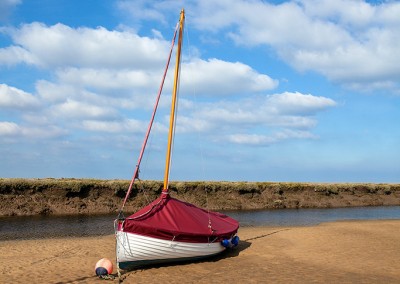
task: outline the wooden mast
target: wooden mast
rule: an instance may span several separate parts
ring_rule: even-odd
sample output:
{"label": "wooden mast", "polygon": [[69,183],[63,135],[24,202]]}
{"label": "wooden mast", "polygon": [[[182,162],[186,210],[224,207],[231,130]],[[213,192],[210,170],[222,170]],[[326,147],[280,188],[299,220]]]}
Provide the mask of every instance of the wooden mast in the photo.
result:
{"label": "wooden mast", "polygon": [[167,74],[170,61],[175,43],[175,41],[179,26],[179,23],[177,23],[172,40],[168,58],[164,71],[164,74],[161,82],[156,100],[156,102],[154,106],[153,111],[144,140],[142,146],[138,159],[135,170],[133,175],[127,192],[124,200],[121,207],[119,214],[122,218],[122,212],[125,205],[132,189],[134,183],[136,179],[139,179],[139,169],[147,143],[153,124],[158,106],[165,80]]}
{"label": "wooden mast", "polygon": [[180,15],[179,26],[179,30],[178,43],[176,55],[176,62],[174,76],[174,80],[172,96],[172,100],[170,116],[169,130],[168,139],[167,151],[166,156],[166,161],[164,179],[164,183],[163,192],[166,193],[168,192],[169,177],[171,157],[172,143],[174,130],[175,118],[176,101],[178,88],[179,78],[179,74],[181,54],[181,49],[183,33],[184,23],[185,17],[184,13],[184,9],[182,9]]}

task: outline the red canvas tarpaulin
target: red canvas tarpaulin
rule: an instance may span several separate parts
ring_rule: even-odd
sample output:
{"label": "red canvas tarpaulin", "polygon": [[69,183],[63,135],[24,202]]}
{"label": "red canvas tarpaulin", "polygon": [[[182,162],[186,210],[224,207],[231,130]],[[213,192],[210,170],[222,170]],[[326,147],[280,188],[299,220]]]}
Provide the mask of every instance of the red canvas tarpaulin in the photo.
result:
{"label": "red canvas tarpaulin", "polygon": [[160,197],[134,214],[125,219],[122,231],[161,239],[187,242],[200,243],[214,242],[230,238],[237,232],[239,225],[237,221],[223,214],[202,209],[190,204],[171,197],[167,194],[163,193]]}

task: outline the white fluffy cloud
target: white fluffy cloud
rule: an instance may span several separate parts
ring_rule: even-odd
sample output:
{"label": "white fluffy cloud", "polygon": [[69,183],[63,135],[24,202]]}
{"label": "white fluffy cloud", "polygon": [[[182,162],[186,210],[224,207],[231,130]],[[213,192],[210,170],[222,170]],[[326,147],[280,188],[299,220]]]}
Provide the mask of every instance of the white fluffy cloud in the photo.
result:
{"label": "white fluffy cloud", "polygon": [[230,33],[230,37],[238,44],[255,46],[260,45],[271,46],[282,59],[295,68],[302,71],[309,70],[317,71],[330,79],[352,87],[363,86],[364,89],[385,88],[394,89],[399,87],[398,79],[400,75],[400,55],[398,51],[400,47],[400,3],[391,1],[377,4],[372,4],[362,1],[335,1],[298,0],[279,4],[272,4],[259,1],[217,1],[201,1],[198,7],[200,12],[196,18],[195,23],[199,29],[217,32],[224,32],[227,27],[234,27],[234,31]]}
{"label": "white fluffy cloud", "polygon": [[21,109],[26,109],[38,106],[39,104],[39,100],[30,94],[24,91],[8,85],[4,84],[0,84],[0,108]]}
{"label": "white fluffy cloud", "polygon": [[291,130],[285,129],[285,130],[274,133],[270,135],[248,134],[232,134],[227,136],[227,140],[236,144],[250,145],[263,146],[268,145],[289,139],[313,139],[318,137],[308,131],[295,130]]}
{"label": "white fluffy cloud", "polygon": [[0,123],[0,136],[12,136],[16,135],[20,132],[20,128],[16,123],[12,122],[3,121],[1,122]]}
{"label": "white fluffy cloud", "polygon": [[139,89],[143,90],[151,87],[159,83],[161,76],[159,70],[154,72],[145,70],[119,69],[118,70],[101,68],[97,69],[93,68],[65,68],[57,71],[57,76],[59,81],[69,85],[78,86],[83,86],[103,91],[106,90],[122,90],[127,89],[132,90]]}
{"label": "white fluffy cloud", "polygon": [[[85,131],[94,135],[101,133],[107,134],[140,133],[147,127],[147,116],[130,111],[134,109],[151,109],[159,85],[170,43],[159,35],[155,38],[142,37],[130,31],[111,31],[101,27],[93,29],[84,27],[74,28],[61,24],[50,26],[40,23],[23,24],[20,28],[4,29],[12,36],[13,44],[0,49],[0,64],[6,65],[25,64],[32,65],[51,73],[50,79],[38,79],[35,84],[35,95],[6,85],[0,85],[0,106],[8,108],[30,108],[30,112],[21,116],[22,123],[10,122],[1,122],[2,133],[9,136],[44,137],[54,137],[78,131]],[[310,132],[317,122],[315,117],[317,113],[335,105],[333,100],[324,97],[288,92],[265,96],[265,92],[275,89],[278,85],[278,81],[241,62],[230,62],[215,58],[207,59],[185,57],[182,66],[181,91],[188,93],[193,90],[204,99],[196,110],[190,96],[180,101],[180,114],[177,131],[184,132],[200,131],[206,134],[212,134],[214,140],[228,141],[240,144],[265,145],[287,139],[311,139],[316,137]],[[277,14],[285,15],[285,9],[291,8],[306,23],[308,19],[298,12],[299,7],[291,3],[284,7],[259,4],[261,10],[275,7]],[[161,131],[166,131],[167,120],[164,113],[164,120],[154,126]],[[164,91],[169,95],[172,81],[170,71]],[[250,9],[254,8],[250,2],[235,7]],[[285,30],[281,30],[281,45],[286,41]],[[212,23],[219,28],[224,27],[225,23],[221,21]],[[201,14],[195,23],[201,27]],[[40,106],[40,110],[32,111],[33,106]],[[258,39],[265,41],[267,33]],[[249,38],[249,44],[256,44]],[[257,19],[263,25],[262,19]],[[236,24],[230,20],[229,24]]]}
{"label": "white fluffy cloud", "polygon": [[58,137],[62,136],[67,134],[67,131],[57,126],[50,125],[41,127],[32,125],[18,125],[17,123],[13,122],[4,121],[0,121],[0,142],[16,142],[13,140],[9,140],[11,139],[25,137],[23,138],[38,139],[46,139]]}
{"label": "white fluffy cloud", "polygon": [[115,133],[122,133],[127,131],[130,132],[136,132],[142,133],[147,126],[145,122],[139,120],[131,119],[127,119],[122,121],[110,121],[90,120],[86,120],[82,122],[82,127],[87,130],[91,131]]}
{"label": "white fluffy cloud", "polygon": [[194,89],[198,92],[210,96],[220,96],[238,94],[243,94],[243,92],[254,92],[270,90],[276,88],[278,84],[278,81],[271,78],[267,75],[258,73],[249,66],[239,62],[227,62],[213,58],[208,60],[195,59],[190,62],[185,64],[185,71],[182,75],[181,81],[183,90],[186,86],[190,90]]}
{"label": "white fluffy cloud", "polygon": [[258,124],[302,128],[310,128],[315,125],[313,117],[319,112],[337,104],[331,99],[323,97],[318,97],[305,94],[284,92],[286,93],[277,94],[249,99],[244,99],[237,101],[206,104],[198,113],[196,116],[218,121],[217,125],[230,123],[246,125],[247,124],[260,125]]}
{"label": "white fluffy cloud", "polygon": [[336,105],[336,103],[331,99],[323,97],[319,97],[308,94],[302,94],[298,92],[293,93],[285,92],[286,93],[271,95],[267,100],[271,108],[276,109],[276,112],[281,114],[298,115],[308,115],[313,114],[317,112]]}
{"label": "white fluffy cloud", "polygon": [[244,98],[237,101],[201,104],[195,109],[191,108],[183,109],[183,113],[184,117],[179,116],[177,130],[183,132],[194,131],[208,133],[214,133],[213,139],[240,144],[257,145],[263,146],[289,139],[313,139],[318,137],[311,132],[317,123],[316,115],[321,112],[337,105],[332,99],[305,94],[285,92],[285,93],[254,97],[250,99]]}
{"label": "white fluffy cloud", "polygon": [[[228,36],[237,44],[245,46],[264,46],[272,49],[287,64],[300,71],[315,71],[325,76],[330,80],[351,88],[364,91],[373,90],[385,90],[396,94],[400,93],[400,65],[396,63],[400,61],[400,1],[384,1],[376,3],[360,0],[355,1],[341,0],[336,1],[324,0],[299,0],[287,1],[276,4],[266,1],[234,1],[224,0],[218,1],[204,0],[202,1],[188,1],[186,4],[191,17],[192,23],[199,30],[208,34],[201,37],[210,42],[218,42],[220,38]],[[163,11],[168,12],[172,7],[177,8],[169,1],[122,1],[124,9],[131,11],[143,9],[149,15],[156,15],[151,11]]]}
{"label": "white fluffy cloud", "polygon": [[133,33],[121,31],[110,31],[102,27],[94,29],[84,27],[75,29],[60,23],[52,26],[48,26],[41,23],[24,24],[20,29],[8,29],[8,33],[12,36],[15,45],[6,48],[0,49],[0,63],[7,64],[27,63],[47,68],[54,68],[67,66],[76,67],[93,67],[100,68],[105,66],[109,68],[156,68],[161,63],[165,61],[165,57],[168,52],[169,43],[155,38],[140,37]]}
{"label": "white fluffy cloud", "polygon": [[117,115],[114,109],[103,106],[102,107],[78,101],[68,99],[67,101],[61,104],[56,105],[51,108],[51,110],[54,114],[54,116],[60,116],[64,118],[72,118],[76,119],[85,118],[113,118]]}

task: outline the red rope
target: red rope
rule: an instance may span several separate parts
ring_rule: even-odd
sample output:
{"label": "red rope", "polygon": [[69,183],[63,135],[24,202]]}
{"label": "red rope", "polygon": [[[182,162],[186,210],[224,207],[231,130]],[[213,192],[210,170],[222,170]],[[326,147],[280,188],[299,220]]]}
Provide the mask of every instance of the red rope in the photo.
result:
{"label": "red rope", "polygon": [[140,164],[145,150],[146,146],[151,130],[154,120],[155,116],[158,106],[163,87],[167,73],[172,53],[179,25],[179,23],[178,23],[175,30],[173,38],[171,44],[169,55],[166,65],[164,73],[159,89],[152,115],[142,146],[137,163],[136,167],[123,203],[120,210],[120,214],[122,212],[124,207],[131,192],[134,182],[138,177]]}

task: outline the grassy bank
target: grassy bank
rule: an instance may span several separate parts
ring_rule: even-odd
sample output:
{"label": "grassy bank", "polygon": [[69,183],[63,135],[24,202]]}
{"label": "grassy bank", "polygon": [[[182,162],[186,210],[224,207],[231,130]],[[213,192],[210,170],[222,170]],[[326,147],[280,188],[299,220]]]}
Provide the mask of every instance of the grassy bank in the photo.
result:
{"label": "grassy bank", "polygon": [[[171,195],[201,207],[206,207],[212,210],[262,209],[273,208],[321,208],[359,206],[400,205],[400,184],[342,183],[297,183],[275,182],[171,182],[170,187]],[[0,179],[0,216],[51,214],[94,214],[118,212],[129,185],[129,181],[123,180],[67,179]],[[142,181],[136,183],[124,211],[133,212],[147,204],[160,194],[163,186],[161,181]]]}

